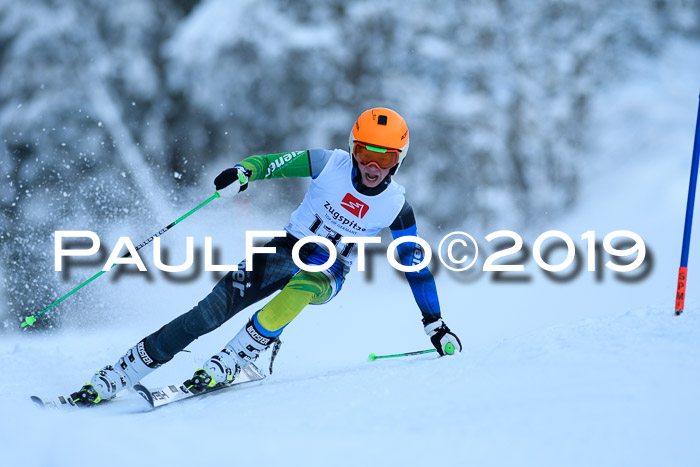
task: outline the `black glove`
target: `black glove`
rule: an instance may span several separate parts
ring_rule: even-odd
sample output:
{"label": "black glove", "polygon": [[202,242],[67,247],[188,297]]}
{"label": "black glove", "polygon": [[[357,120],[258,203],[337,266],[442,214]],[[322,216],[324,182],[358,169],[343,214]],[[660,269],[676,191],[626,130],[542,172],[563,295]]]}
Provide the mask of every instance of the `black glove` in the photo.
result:
{"label": "black glove", "polygon": [[220,173],[214,180],[216,191],[223,197],[232,197],[248,188],[248,178],[252,173],[244,167],[236,164],[233,168],[227,169]]}
{"label": "black glove", "polygon": [[461,352],[462,348],[461,342],[457,336],[448,328],[441,318],[424,326],[425,332],[429,336],[432,343],[442,357],[447,354],[446,348],[449,348],[448,344],[452,345],[454,350],[452,353],[457,351]]}

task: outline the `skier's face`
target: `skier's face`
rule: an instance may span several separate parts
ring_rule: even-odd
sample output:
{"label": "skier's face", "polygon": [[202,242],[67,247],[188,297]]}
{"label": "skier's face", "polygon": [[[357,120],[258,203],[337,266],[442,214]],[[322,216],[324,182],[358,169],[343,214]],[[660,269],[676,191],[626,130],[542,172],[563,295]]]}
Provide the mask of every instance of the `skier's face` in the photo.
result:
{"label": "skier's face", "polygon": [[367,165],[363,165],[358,162],[358,169],[360,172],[362,179],[362,183],[366,186],[370,188],[378,186],[388,175],[392,168],[385,169],[381,169],[376,163],[371,163]]}

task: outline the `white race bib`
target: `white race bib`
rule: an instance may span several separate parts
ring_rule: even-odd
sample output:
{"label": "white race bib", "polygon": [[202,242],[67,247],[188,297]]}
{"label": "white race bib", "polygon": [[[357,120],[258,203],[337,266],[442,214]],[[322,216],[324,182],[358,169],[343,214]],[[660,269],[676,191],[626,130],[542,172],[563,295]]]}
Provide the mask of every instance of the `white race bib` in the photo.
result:
{"label": "white race bib", "polygon": [[348,152],[336,149],[319,175],[312,180],[308,191],[301,205],[292,213],[289,225],[285,228],[289,233],[300,239],[307,236],[319,236],[328,238],[336,247],[339,260],[350,266],[356,254],[356,244],[347,244],[340,241],[341,237],[373,237],[395,220],[405,202],[404,188],[393,180],[383,192],[374,196],[363,195],[356,190],[352,183],[352,160]]}

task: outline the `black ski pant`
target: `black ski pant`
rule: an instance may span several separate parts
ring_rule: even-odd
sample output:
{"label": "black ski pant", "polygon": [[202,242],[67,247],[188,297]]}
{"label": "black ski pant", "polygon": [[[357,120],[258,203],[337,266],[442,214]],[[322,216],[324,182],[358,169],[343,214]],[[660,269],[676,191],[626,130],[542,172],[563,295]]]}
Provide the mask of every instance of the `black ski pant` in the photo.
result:
{"label": "black ski pant", "polygon": [[[197,338],[216,329],[243,309],[261,300],[284,287],[298,269],[292,259],[291,250],[298,239],[288,234],[284,238],[276,237],[264,245],[278,249],[274,254],[254,254],[252,271],[245,271],[245,260],[238,265],[238,271],[230,271],[216,284],[211,293],[189,311],[181,315],[144,339],[145,350],[154,361],[161,364],[167,362]],[[308,243],[301,248],[299,256],[304,263],[319,245]]]}

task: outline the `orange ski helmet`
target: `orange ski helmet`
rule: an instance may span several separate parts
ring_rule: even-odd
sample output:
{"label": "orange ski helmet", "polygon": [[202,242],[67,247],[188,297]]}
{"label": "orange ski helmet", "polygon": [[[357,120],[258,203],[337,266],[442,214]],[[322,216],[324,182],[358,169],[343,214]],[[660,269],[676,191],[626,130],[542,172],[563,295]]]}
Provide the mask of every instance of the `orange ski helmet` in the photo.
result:
{"label": "orange ski helmet", "polygon": [[391,109],[379,107],[367,110],[360,115],[353,125],[349,138],[349,148],[354,163],[361,163],[374,164],[383,169],[392,168],[391,175],[396,172],[406,156],[409,145],[409,131],[405,120],[397,113]]}

